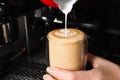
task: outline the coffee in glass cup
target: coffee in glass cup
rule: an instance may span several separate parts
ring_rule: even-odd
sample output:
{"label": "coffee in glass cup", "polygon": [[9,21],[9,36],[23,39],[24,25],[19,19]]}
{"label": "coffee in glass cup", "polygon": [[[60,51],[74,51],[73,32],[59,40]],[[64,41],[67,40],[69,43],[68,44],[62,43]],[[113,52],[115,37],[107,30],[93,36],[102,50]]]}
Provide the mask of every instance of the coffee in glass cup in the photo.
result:
{"label": "coffee in glass cup", "polygon": [[68,35],[65,38],[65,29],[57,29],[49,32],[47,36],[49,43],[49,64],[51,67],[55,67],[67,70],[76,71],[76,70],[80,70],[84,69],[84,66],[85,68],[87,58],[86,51],[87,45],[86,47],[87,36],[84,32],[77,29],[71,28],[67,28],[66,34]]}

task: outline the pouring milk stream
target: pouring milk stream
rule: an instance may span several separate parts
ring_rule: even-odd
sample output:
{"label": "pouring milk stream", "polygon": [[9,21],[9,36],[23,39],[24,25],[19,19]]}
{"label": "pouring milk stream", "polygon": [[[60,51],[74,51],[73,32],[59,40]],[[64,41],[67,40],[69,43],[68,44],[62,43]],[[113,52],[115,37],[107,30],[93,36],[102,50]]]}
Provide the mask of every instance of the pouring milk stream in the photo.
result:
{"label": "pouring milk stream", "polygon": [[65,31],[64,32],[66,38],[67,36],[67,17],[68,13],[70,13],[73,7],[73,5],[78,1],[76,0],[54,0],[58,5],[60,10],[65,14]]}

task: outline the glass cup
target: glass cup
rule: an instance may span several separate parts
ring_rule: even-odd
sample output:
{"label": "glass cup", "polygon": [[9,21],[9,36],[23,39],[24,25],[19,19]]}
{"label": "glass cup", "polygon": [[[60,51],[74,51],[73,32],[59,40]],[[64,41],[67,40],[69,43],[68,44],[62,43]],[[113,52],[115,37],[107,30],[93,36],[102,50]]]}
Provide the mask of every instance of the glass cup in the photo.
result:
{"label": "glass cup", "polygon": [[86,53],[87,49],[85,48],[87,48],[86,44],[87,40],[87,35],[83,32],[77,29],[72,28],[68,28],[66,32],[67,33],[67,37],[65,37],[65,30],[63,29],[57,29],[49,32],[47,36],[49,42],[48,46],[49,44],[49,64],[51,67],[55,67],[67,70],[76,71],[85,69],[87,57]]}

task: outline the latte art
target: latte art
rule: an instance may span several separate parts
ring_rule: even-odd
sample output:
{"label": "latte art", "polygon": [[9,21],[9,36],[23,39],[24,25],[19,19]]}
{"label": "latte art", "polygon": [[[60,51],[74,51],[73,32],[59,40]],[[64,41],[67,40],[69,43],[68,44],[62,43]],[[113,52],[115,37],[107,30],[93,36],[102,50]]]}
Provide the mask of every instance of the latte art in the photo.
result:
{"label": "latte art", "polygon": [[[65,37],[65,29],[62,29],[57,32],[55,32],[55,34],[56,36]],[[67,29],[66,31],[67,37],[69,37],[73,36],[77,34],[77,32],[73,31]]]}
{"label": "latte art", "polygon": [[[56,41],[60,41],[60,43],[67,42],[73,42],[86,39],[86,37],[84,33],[85,32],[79,31],[81,30],[71,28],[67,28],[67,30],[63,29],[58,29],[50,32],[48,38],[51,38]],[[65,33],[67,33],[67,36],[65,36]]]}

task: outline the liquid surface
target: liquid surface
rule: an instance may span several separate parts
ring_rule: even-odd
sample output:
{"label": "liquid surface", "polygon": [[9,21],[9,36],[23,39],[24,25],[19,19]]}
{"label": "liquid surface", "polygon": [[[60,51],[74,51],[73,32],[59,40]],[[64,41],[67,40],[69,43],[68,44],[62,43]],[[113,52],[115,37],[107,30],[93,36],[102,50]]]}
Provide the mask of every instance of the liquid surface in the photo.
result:
{"label": "liquid surface", "polygon": [[64,33],[65,35],[65,29],[59,29],[51,31],[48,35],[48,38],[53,40],[60,41],[60,43],[63,42],[72,42],[80,40],[82,40],[86,39],[85,33],[77,29],[69,28],[68,27],[66,31],[67,37],[65,37]]}
{"label": "liquid surface", "polygon": [[[60,32],[55,32],[55,35],[62,37],[65,37],[64,33],[65,35],[65,29],[61,29],[61,30],[58,31]],[[73,36],[77,34],[77,32],[67,29],[66,32],[66,34],[68,34],[67,38],[68,37]]]}

